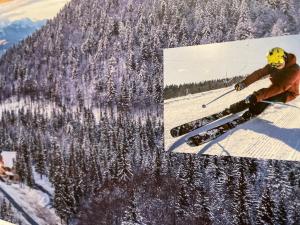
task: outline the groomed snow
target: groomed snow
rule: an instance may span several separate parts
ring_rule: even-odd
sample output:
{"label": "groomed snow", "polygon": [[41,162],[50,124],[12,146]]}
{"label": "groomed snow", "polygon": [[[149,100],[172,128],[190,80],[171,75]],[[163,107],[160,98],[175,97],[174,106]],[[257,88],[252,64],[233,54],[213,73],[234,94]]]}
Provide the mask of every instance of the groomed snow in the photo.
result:
{"label": "groomed snow", "polygon": [[21,186],[18,184],[11,184],[9,185],[3,182],[0,182],[0,187],[4,190],[22,207],[24,211],[34,219],[38,224],[43,225],[61,225],[60,218],[55,214],[55,210],[53,208],[49,208],[50,202],[49,196],[41,191],[35,189],[31,189],[25,185]]}
{"label": "groomed snow", "polygon": [[52,197],[54,194],[54,188],[47,177],[46,176],[42,176],[42,179],[41,177],[35,170],[33,167],[33,174],[35,182],[35,183],[39,185],[47,191]]}
{"label": "groomed snow", "polygon": [[0,225],[15,225],[15,224],[5,221],[0,219]]}
{"label": "groomed snow", "polygon": [[[201,106],[229,90],[233,87],[225,88],[197,94],[166,100],[164,104],[165,150],[180,153],[186,153],[216,155],[220,156],[222,155],[242,157],[250,157],[262,159],[270,159],[300,161],[300,109],[296,108],[279,105],[274,105],[270,106],[261,114],[258,117],[238,126],[236,128],[213,141],[197,147],[190,147],[185,143],[185,139],[191,136],[199,133],[230,120],[234,119],[237,115],[230,116],[198,129],[186,135],[176,138],[171,137],[170,133],[170,129],[178,125],[221,111],[231,104],[243,99],[254,91],[270,85],[269,79],[265,79],[252,84],[247,88],[239,92],[233,92],[203,109]],[[300,107],[300,96],[298,98],[288,103]]]}

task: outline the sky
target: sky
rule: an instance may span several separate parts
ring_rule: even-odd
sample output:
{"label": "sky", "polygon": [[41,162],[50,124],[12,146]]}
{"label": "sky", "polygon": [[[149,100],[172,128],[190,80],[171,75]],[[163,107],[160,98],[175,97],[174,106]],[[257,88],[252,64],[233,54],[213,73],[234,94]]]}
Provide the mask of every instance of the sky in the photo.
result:
{"label": "sky", "polygon": [[34,21],[48,19],[53,18],[59,11],[69,0],[0,0],[0,23],[5,22],[19,20],[24,18],[28,18]]}
{"label": "sky", "polygon": [[164,49],[164,85],[189,83],[228,77],[229,78],[238,75],[244,75],[252,73],[255,70],[265,66],[267,62],[266,55],[269,50],[274,47],[280,47],[284,49],[288,52],[294,53],[298,59],[298,65],[300,58],[300,35],[290,35],[286,36],[255,39],[239,41],[218,43],[213,44],[185,47],[166,49]]}

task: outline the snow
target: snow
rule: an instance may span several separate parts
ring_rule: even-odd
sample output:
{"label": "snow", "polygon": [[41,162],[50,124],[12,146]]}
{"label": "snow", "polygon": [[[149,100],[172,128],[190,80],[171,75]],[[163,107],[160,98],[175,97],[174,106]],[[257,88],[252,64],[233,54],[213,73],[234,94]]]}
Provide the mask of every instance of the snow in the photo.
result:
{"label": "snow", "polygon": [[16,152],[12,151],[2,151],[1,153],[2,159],[3,157],[4,166],[11,168],[13,167],[13,162],[15,161],[16,157]]}
{"label": "snow", "polygon": [[61,224],[59,217],[55,214],[55,210],[52,208],[50,208],[50,200],[49,196],[41,191],[35,189],[31,189],[25,185],[20,186],[19,184],[11,184],[9,185],[0,181],[0,187],[6,191],[24,210],[28,214],[40,225],[57,225]]}
{"label": "snow", "polygon": [[36,185],[37,184],[41,186],[53,196],[54,194],[54,188],[52,184],[51,184],[49,180],[46,176],[42,176],[42,179],[41,177],[35,170],[33,167],[33,174]]}
{"label": "snow", "polygon": [[[25,97],[21,98],[18,100],[16,96],[12,96],[4,101],[4,102],[0,104],[0,117],[4,111],[13,111],[17,114],[18,110],[24,109],[25,113],[28,109],[32,112],[36,111],[42,114],[47,118],[51,118],[53,114],[53,110],[60,113],[62,112],[62,107],[58,106],[56,103],[46,100],[31,101],[30,97]],[[95,121],[97,124],[100,120],[100,112],[104,110],[98,107],[94,107],[93,106],[92,111],[95,117]],[[79,108],[75,106],[72,106],[65,109],[68,113],[72,113],[74,115],[78,113]],[[141,113],[145,113],[143,109],[140,109],[140,112],[134,113],[132,116],[137,119],[138,119]],[[79,122],[83,122],[83,113],[81,113]],[[73,128],[71,124],[68,124],[68,130],[72,130]],[[107,115],[110,116],[111,112],[109,109],[108,111],[106,111]],[[118,113],[117,108],[113,110],[116,115]],[[154,108],[150,110],[151,106],[150,105],[149,111],[156,109]],[[147,112],[148,114],[148,109]]]}
{"label": "snow", "polygon": [[0,219],[0,225],[14,225],[14,224]]}
{"label": "snow", "polygon": [[[19,221],[21,222],[17,224],[27,225],[31,225],[26,219],[23,214],[23,213],[19,211],[19,210],[15,208],[13,204],[11,204],[11,207],[13,215],[13,221]],[[0,191],[0,200],[2,203],[4,199],[8,204],[9,201],[4,194]],[[8,220],[5,217],[0,219],[0,225],[7,225],[5,224],[9,225],[14,223],[8,223],[8,221],[5,221],[6,223],[5,222],[4,224],[4,220]]]}
{"label": "snow", "polygon": [[[216,155],[220,156],[223,155],[241,157],[250,157],[262,159],[290,160],[295,161],[300,161],[300,109],[281,105],[274,105],[270,106],[261,114],[258,117],[240,125],[217,139],[198,147],[190,147],[185,143],[185,139],[196,134],[203,132],[218,125],[235,118],[242,113],[226,117],[204,127],[198,129],[188,134],[174,139],[170,134],[170,129],[176,126],[220,111],[232,104],[243,99],[254,91],[270,85],[269,79],[264,79],[239,92],[233,92],[219,100],[209,105],[204,110],[201,106],[229,90],[233,87],[225,88],[178,98],[166,100],[164,104],[165,149],[179,153],[186,153]],[[300,96],[298,98],[288,103],[300,107]]]}

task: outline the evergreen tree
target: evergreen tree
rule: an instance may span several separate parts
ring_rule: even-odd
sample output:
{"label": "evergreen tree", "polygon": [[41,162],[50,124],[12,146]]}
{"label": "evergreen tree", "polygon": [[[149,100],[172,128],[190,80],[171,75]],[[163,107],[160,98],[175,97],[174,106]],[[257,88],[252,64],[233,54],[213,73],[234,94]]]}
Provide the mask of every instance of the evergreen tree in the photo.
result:
{"label": "evergreen tree", "polygon": [[8,210],[7,204],[4,198],[3,197],[1,204],[0,213],[0,217],[5,220],[7,216]]}
{"label": "evergreen tree", "polygon": [[42,179],[42,175],[46,175],[46,164],[45,159],[46,161],[45,151],[43,145],[42,146],[41,136],[42,135],[38,134],[38,142],[36,148],[37,148],[36,165],[36,169],[37,173],[39,173]]}
{"label": "evergreen tree", "polygon": [[117,162],[119,167],[118,170],[117,176],[119,181],[128,181],[132,176],[132,171],[130,163],[128,159],[129,146],[128,145],[127,138],[124,132],[122,132],[122,136],[121,137],[123,136],[122,140],[118,149],[118,153],[117,158],[118,162]]}
{"label": "evergreen tree", "polygon": [[270,191],[268,187],[266,187],[263,192],[258,210],[258,216],[257,214],[256,224],[274,224],[274,206],[275,208],[274,202],[271,196]]}
{"label": "evergreen tree", "polygon": [[127,82],[123,77],[123,80],[121,86],[121,94],[119,102],[123,109],[128,109],[129,106],[131,101],[129,93],[129,91],[126,84]]}
{"label": "evergreen tree", "polygon": [[239,20],[238,21],[235,32],[235,40],[237,40],[253,38],[253,27],[251,19],[249,10],[248,1],[244,0],[243,0],[242,4],[241,4]]}
{"label": "evergreen tree", "polygon": [[175,205],[175,209],[177,217],[179,220],[181,219],[188,218],[188,210],[190,206],[190,201],[188,193],[187,186],[185,182],[186,176],[186,172],[182,166],[180,170],[179,171],[178,177],[180,182],[179,185],[179,190],[177,200]]}
{"label": "evergreen tree", "polygon": [[235,187],[236,190],[234,194],[234,200],[233,204],[235,204],[235,207],[234,207],[236,215],[234,222],[234,224],[252,224],[250,223],[249,212],[249,208],[247,203],[248,199],[247,192],[247,183],[245,179],[244,168],[239,163],[240,167],[239,170],[237,183]]}
{"label": "evergreen tree", "polygon": [[282,225],[287,224],[287,216],[286,207],[284,203],[284,199],[281,197],[278,203],[276,212],[275,217],[276,215],[276,224]]}
{"label": "evergreen tree", "polygon": [[159,148],[155,148],[156,150],[156,155],[154,165],[154,173],[153,171],[155,179],[158,184],[161,182],[162,170],[162,164],[161,153]]}
{"label": "evergreen tree", "polygon": [[124,217],[123,218],[123,222],[120,224],[125,225],[140,225],[145,224],[142,222],[142,218],[139,211],[137,202],[137,198],[133,191],[132,191],[128,194],[130,195],[128,199],[129,199],[129,203],[126,208]]}

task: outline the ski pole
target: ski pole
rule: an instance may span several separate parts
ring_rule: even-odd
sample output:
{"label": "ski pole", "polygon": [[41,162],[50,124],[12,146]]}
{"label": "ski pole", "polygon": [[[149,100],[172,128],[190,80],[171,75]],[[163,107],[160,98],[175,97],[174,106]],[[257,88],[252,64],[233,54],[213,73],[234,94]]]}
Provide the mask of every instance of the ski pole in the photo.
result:
{"label": "ski pole", "polygon": [[202,108],[206,108],[206,106],[217,100],[226,95],[236,90],[234,89],[233,89],[229,91],[214,99],[208,103],[207,104],[203,104],[202,107]]}
{"label": "ski pole", "polygon": [[280,102],[275,102],[264,100],[262,102],[274,105],[275,104],[280,105],[287,106],[295,108],[300,109],[300,107],[293,105]]}

